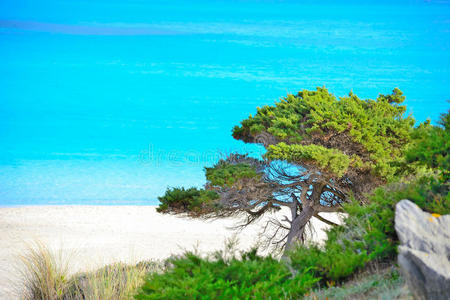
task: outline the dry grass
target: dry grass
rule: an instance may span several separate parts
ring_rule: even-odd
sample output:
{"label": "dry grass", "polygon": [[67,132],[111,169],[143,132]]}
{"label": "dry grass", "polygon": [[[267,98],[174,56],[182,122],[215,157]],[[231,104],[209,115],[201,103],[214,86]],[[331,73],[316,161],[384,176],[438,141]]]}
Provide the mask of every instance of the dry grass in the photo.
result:
{"label": "dry grass", "polygon": [[76,281],[75,279],[76,284],[69,299],[83,299],[92,300],[103,299],[107,300],[124,299],[132,299],[139,287],[143,284],[145,276],[147,273],[161,270],[158,263],[147,262],[134,265],[129,265],[121,263],[112,264],[93,272],[75,275]]}
{"label": "dry grass", "polygon": [[72,284],[69,273],[69,261],[64,259],[61,251],[56,255],[52,252],[41,242],[34,242],[33,246],[28,244],[27,251],[19,257],[23,267],[21,270],[22,279],[21,298],[25,300],[40,299],[46,300],[63,299]]}
{"label": "dry grass", "polygon": [[353,280],[347,282],[341,286],[325,288],[313,291],[304,297],[304,299],[311,300],[339,299],[342,300],[369,300],[384,299],[389,300],[393,299],[404,300],[413,300],[412,296],[406,284],[397,267],[392,266],[389,268],[375,270],[374,269],[354,277]]}
{"label": "dry grass", "polygon": [[64,259],[61,251],[55,254],[43,244],[39,242],[35,242],[32,246],[29,246],[25,254],[20,257],[22,264],[21,272],[22,276],[22,284],[20,288],[20,299],[27,300],[79,300],[83,299],[90,300],[111,300],[132,299],[134,295],[142,284],[147,273],[152,272],[158,272],[164,269],[162,262],[142,262],[135,265],[129,265],[122,263],[116,263],[92,272],[81,273],[70,275],[70,259]]}

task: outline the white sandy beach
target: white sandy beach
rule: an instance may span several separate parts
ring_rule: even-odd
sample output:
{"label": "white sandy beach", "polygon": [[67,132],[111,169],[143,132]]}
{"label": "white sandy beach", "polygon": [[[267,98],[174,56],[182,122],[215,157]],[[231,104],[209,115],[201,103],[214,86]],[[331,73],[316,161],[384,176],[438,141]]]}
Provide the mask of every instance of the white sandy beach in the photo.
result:
{"label": "white sandy beach", "polygon": [[[195,247],[202,253],[223,249],[225,240],[233,236],[236,232],[230,228],[240,220],[231,218],[211,221],[201,220],[157,213],[154,206],[31,206],[27,207],[0,207],[0,299],[13,299],[14,285],[20,282],[17,268],[19,264],[18,256],[24,252],[28,244],[39,241],[55,251],[62,251],[63,254],[72,256],[77,265],[73,265],[73,272],[92,269],[112,262],[121,261],[130,263],[152,259],[157,260],[166,258],[173,254],[180,254],[185,249],[191,250]],[[239,249],[248,249],[257,242],[258,233],[265,222],[262,220],[238,233]],[[316,232],[312,239],[318,241],[323,240],[325,224],[315,219],[313,225]],[[279,212],[275,217],[281,217],[284,212]],[[331,219],[338,220],[335,214]]]}

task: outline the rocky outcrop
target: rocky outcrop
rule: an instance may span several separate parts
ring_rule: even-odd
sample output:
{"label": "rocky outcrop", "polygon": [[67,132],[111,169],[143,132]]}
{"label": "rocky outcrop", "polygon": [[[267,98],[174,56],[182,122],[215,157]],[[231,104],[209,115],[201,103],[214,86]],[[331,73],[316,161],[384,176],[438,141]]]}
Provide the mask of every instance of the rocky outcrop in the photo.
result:
{"label": "rocky outcrop", "polygon": [[414,294],[417,299],[441,299],[446,300],[450,299],[450,215],[441,216],[436,214],[430,214],[423,211],[416,205],[412,202],[408,200],[403,200],[396,204],[395,224],[395,228],[400,241],[398,262],[407,280],[410,289]]}

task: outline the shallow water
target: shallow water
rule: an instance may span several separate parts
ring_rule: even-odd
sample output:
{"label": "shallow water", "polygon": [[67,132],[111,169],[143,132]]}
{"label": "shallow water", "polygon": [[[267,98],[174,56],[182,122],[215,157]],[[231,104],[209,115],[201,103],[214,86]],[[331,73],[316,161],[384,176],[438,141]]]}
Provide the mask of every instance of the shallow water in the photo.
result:
{"label": "shallow water", "polygon": [[316,6],[313,2],[283,1],[171,1],[170,5],[155,1],[60,1],[41,1],[39,6],[27,1],[1,1],[0,10],[0,205],[47,204],[156,204],[156,198],[169,186],[203,185],[203,166],[211,164],[222,153],[238,150],[258,153],[261,149],[232,140],[231,128],[261,105],[269,104],[287,93],[323,85],[340,97],[351,91],[364,98],[374,98],[380,93],[387,93],[398,86],[407,96],[406,103],[417,120],[437,119],[440,112],[449,108],[450,84],[450,1],[394,1],[374,1],[370,4],[358,5],[356,1],[340,1],[336,7],[331,0]]}

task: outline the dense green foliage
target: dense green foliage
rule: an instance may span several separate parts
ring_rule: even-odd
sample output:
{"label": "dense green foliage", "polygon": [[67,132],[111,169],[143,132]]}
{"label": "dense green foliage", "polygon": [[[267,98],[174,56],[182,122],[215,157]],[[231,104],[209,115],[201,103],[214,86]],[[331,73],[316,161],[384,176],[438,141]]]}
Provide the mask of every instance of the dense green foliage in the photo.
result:
{"label": "dense green foliage", "polygon": [[442,181],[448,181],[450,178],[450,115],[448,111],[447,113],[442,115],[439,124],[443,127],[437,126],[432,126],[428,123],[422,124],[413,132],[413,145],[406,154],[406,161],[409,163],[415,162],[440,171]]}
{"label": "dense green foliage", "polygon": [[365,170],[368,166],[374,174],[390,180],[396,172],[396,168],[390,164],[400,158],[409,140],[409,134],[415,121],[410,117],[403,117],[406,107],[399,105],[405,98],[399,89],[395,89],[391,95],[381,95],[375,100],[362,100],[352,93],[347,97],[343,97],[339,100],[325,88],[317,88],[316,91],[303,90],[296,95],[289,95],[278,102],[273,106],[266,106],[257,109],[257,114],[242,121],[240,126],[236,126],[233,130],[233,137],[248,142],[258,142],[258,135],[262,133],[270,133],[275,139],[275,143],[284,142],[288,144],[320,145],[330,149],[335,148],[350,156],[356,156],[351,159],[362,162],[354,165]]}
{"label": "dense green foliage", "polygon": [[218,195],[213,191],[201,189],[193,188],[186,189],[182,187],[180,188],[168,188],[163,196],[158,197],[160,204],[156,211],[164,213],[167,212],[188,212],[192,214],[200,213],[206,211],[210,211],[213,207],[213,200],[217,199]]}
{"label": "dense green foliage", "polygon": [[169,263],[173,266],[166,272],[161,274],[156,273],[150,274],[137,298],[142,300],[147,299],[297,299],[314,286],[317,280],[307,273],[298,273],[294,278],[286,265],[271,257],[261,257],[256,254],[256,249],[242,254],[241,259],[234,256],[226,259],[223,254],[219,252],[213,257],[204,259],[192,253],[187,253],[182,257],[170,259]]}
{"label": "dense green foliage", "polygon": [[441,214],[450,214],[450,197],[448,188],[434,177],[425,176],[408,182],[401,182],[378,188],[372,194],[368,205],[362,206],[355,201],[344,206],[344,210],[348,215],[342,226],[334,227],[327,232],[328,238],[323,247],[311,245],[297,247],[288,253],[291,266],[297,274],[292,278],[285,262],[276,260],[270,257],[265,258],[257,256],[255,251],[244,254],[241,260],[235,257],[227,259],[218,254],[213,258],[203,259],[191,253],[181,257],[170,260],[172,265],[166,273],[151,273],[137,299],[227,299],[235,297],[246,299],[262,299],[297,298],[317,286],[326,287],[343,281],[371,263],[391,262],[395,259],[398,242],[394,226],[395,204],[402,199],[409,199],[426,211]]}
{"label": "dense green foliage", "polygon": [[213,186],[219,186],[221,187],[234,185],[239,179],[247,178],[248,179],[252,178],[256,178],[260,176],[255,169],[255,168],[247,164],[240,163],[236,164],[228,164],[222,160],[213,167],[209,168],[205,168],[206,174],[206,178],[209,184]]}
{"label": "dense green foliage", "polygon": [[346,171],[350,163],[349,157],[337,149],[329,149],[319,145],[303,145],[297,144],[289,145],[282,142],[278,144],[269,146],[268,151],[265,156],[272,160],[284,160],[291,163],[299,163],[308,164],[308,162],[313,161],[319,166],[321,171],[334,173],[336,176],[341,177]]}
{"label": "dense green foliage", "polygon": [[315,246],[307,247],[300,247],[291,253],[292,266],[301,271],[307,268],[312,268],[316,277],[325,280],[341,280],[347,277],[370,262],[384,260],[392,260],[395,256],[398,243],[394,226],[395,206],[397,202],[403,199],[409,199],[426,211],[441,214],[450,214],[450,196],[447,189],[443,188],[443,184],[432,177],[423,177],[408,183],[398,183],[385,187],[376,189],[370,199],[370,204],[362,206],[356,202],[346,204],[344,210],[348,215],[343,226],[334,227],[328,233],[328,238],[323,249]]}

